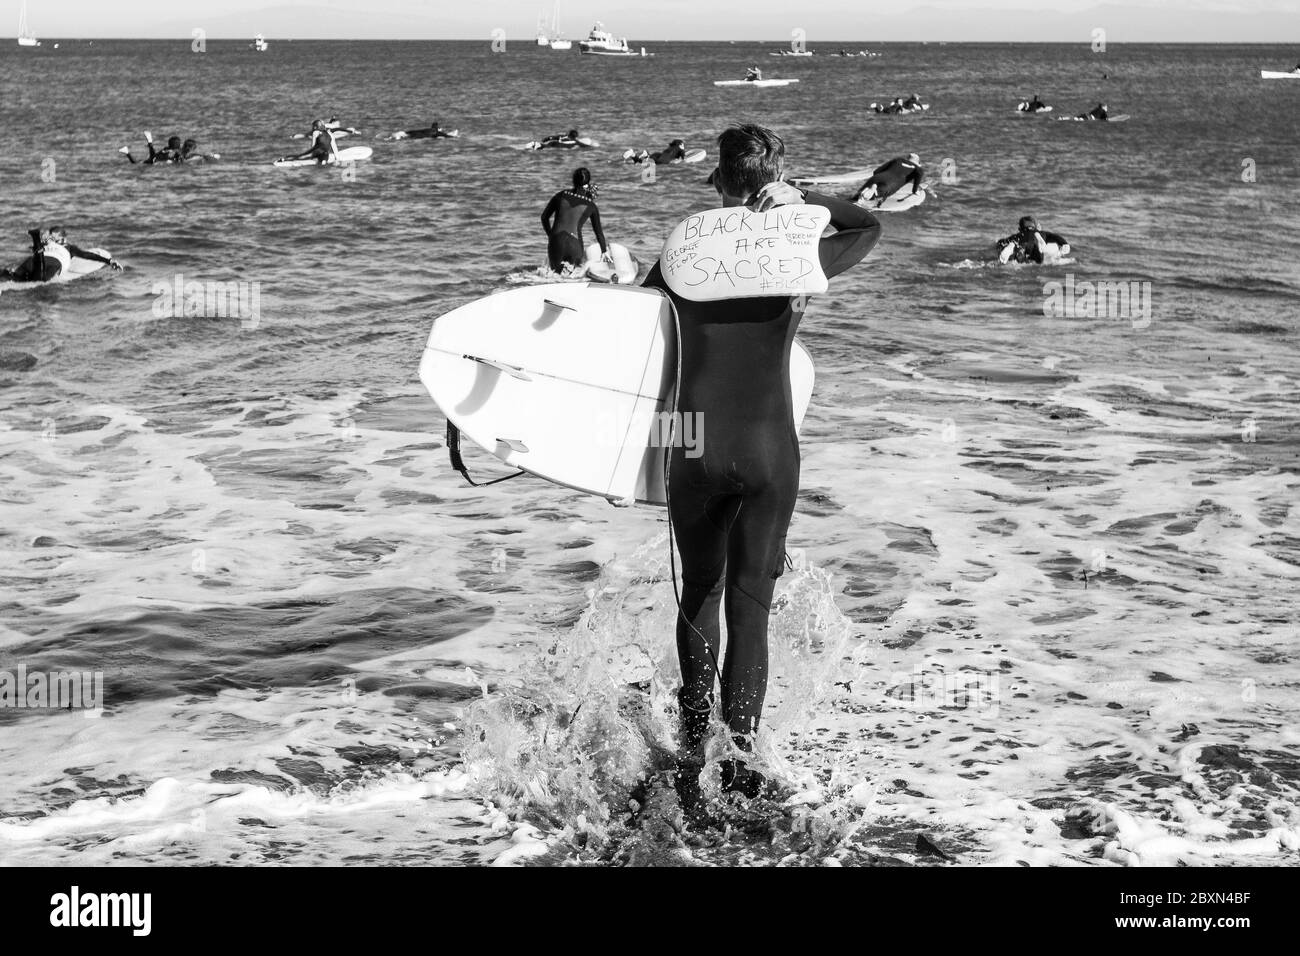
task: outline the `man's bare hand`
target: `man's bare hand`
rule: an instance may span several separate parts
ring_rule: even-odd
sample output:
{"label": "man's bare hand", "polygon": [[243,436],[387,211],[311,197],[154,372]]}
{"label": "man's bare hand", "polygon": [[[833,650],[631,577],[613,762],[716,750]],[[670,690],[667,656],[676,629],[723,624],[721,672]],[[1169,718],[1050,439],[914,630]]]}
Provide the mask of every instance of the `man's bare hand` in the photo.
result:
{"label": "man's bare hand", "polygon": [[802,191],[786,182],[782,181],[767,184],[757,193],[751,207],[757,212],[764,212],[781,205],[804,203],[804,196]]}

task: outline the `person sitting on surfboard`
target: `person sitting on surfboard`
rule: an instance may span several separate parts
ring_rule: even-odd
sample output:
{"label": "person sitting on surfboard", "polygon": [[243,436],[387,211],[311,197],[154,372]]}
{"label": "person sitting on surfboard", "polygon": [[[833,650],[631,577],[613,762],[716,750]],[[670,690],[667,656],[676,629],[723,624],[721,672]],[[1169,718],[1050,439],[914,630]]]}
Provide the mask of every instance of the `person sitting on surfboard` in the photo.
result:
{"label": "person sitting on surfboard", "polygon": [[763,80],[762,70],[756,66],[751,66],[746,73],[745,80],[751,82]]}
{"label": "person sitting on surfboard", "polygon": [[[1004,261],[1044,263],[1047,244],[1056,245],[1057,250],[1069,251],[1068,241],[1062,235],[1040,230],[1035,218],[1031,216],[1024,216],[1019,220],[1017,233],[998,241],[999,258]],[[1015,247],[1007,256],[1008,246]]]}
{"label": "person sitting on surfboard", "polygon": [[883,201],[896,193],[909,183],[912,183],[912,195],[921,190],[924,174],[924,170],[918,154],[912,153],[905,157],[896,157],[876,168],[872,175],[854,197],[854,202],[869,200]]}
{"label": "person sitting on surfboard", "polygon": [[[146,132],[145,136],[149,154],[142,164],[146,165],[179,163],[184,161],[182,140],[177,136],[170,136],[165,147],[161,149],[156,148],[151,133]],[[130,152],[130,147],[126,146],[119,149],[133,165],[138,162]]]}
{"label": "person sitting on surfboard", "polygon": [[331,157],[337,162],[338,152],[334,134],[326,122],[320,119],[315,119],[312,124],[311,143],[308,149],[299,154],[282,158],[286,160],[313,159],[319,164],[324,164],[330,161]]}
{"label": "person sitting on surfboard", "polygon": [[73,258],[77,258],[101,262],[116,270],[121,270],[122,266],[113,259],[78,247],[68,242],[66,232],[62,226],[54,226],[44,233],[38,228],[29,230],[32,246],[32,255],[16,267],[0,270],[0,278],[16,282],[44,282],[54,279],[69,267]]}
{"label": "person sitting on surfboard", "polygon": [[572,178],[573,186],[554,195],[541,214],[542,225],[548,237],[548,263],[551,270],[564,276],[582,268],[586,260],[585,247],[582,237],[582,226],[589,218],[601,250],[603,262],[612,262],[612,257],[602,227],[598,208],[595,202],[596,188],[592,185],[589,168],[582,167],[575,170]]}
{"label": "person sitting on surfboard", "polygon": [[[776,580],[784,568],[785,541],[799,486],[799,450],[793,419],[789,362],[793,339],[808,300],[803,295],[689,299],[673,291],[660,263],[652,269],[643,285],[664,290],[675,305],[679,323],[679,382],[675,414],[689,415],[708,425],[688,451],[679,441],[668,452],[668,502],[670,525],[680,554],[682,587],[676,637],[683,684],[679,692],[682,747],[674,780],[683,808],[698,819],[701,815],[699,783],[716,674],[721,681],[721,713],[741,754],[749,751],[761,716],[766,689],[769,616]],[[817,248],[821,270],[830,278],[861,262],[879,239],[881,225],[871,214],[849,202],[806,192],[783,181],[785,146],[778,134],[757,124],[729,127],[718,137],[719,161],[713,179],[721,204],[762,213],[782,205],[806,203],[827,208],[835,233],[822,238]],[[737,759],[723,764],[724,788],[753,797],[766,788],[763,776]],[[721,608],[725,603],[728,638],[725,665],[717,666]]]}
{"label": "person sitting on surfboard", "polygon": [[1043,110],[1048,105],[1040,100],[1038,94],[1035,94],[1032,100],[1025,102],[1021,104],[1021,109],[1026,112],[1035,112]]}

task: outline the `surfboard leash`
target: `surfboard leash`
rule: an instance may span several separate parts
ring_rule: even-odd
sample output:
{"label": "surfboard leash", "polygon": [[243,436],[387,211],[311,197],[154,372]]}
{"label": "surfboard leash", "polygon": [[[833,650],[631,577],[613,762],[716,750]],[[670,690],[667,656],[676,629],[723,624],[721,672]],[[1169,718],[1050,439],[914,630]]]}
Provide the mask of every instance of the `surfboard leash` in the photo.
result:
{"label": "surfboard leash", "polygon": [[448,419],[446,433],[446,440],[450,463],[454,470],[458,471],[469,485],[475,487],[486,487],[524,475],[529,473],[521,469],[515,473],[483,482],[476,482],[471,477],[461,455],[460,444],[461,433],[459,429]]}

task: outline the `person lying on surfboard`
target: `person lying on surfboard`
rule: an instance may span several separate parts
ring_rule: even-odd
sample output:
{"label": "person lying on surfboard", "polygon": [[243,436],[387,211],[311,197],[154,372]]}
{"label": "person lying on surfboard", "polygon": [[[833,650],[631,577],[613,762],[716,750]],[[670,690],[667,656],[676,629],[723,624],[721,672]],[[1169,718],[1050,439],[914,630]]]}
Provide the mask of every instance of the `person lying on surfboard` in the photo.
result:
{"label": "person lying on surfboard", "polygon": [[544,138],[538,142],[537,149],[560,148],[571,149],[587,147],[578,129],[572,129],[566,134],[557,134]]}
{"label": "person lying on surfboard", "polygon": [[917,111],[925,108],[918,95],[914,93],[911,96],[901,103],[902,109],[910,111]]}
{"label": "person lying on surfboard", "polygon": [[16,267],[0,270],[0,278],[16,282],[45,282],[55,278],[69,267],[73,258],[78,258],[106,263],[110,268],[121,271],[122,266],[111,257],[106,257],[78,247],[68,242],[66,232],[62,226],[53,226],[46,233],[38,228],[27,231],[32,243],[32,255]]}
{"label": "person lying on surfboard", "polygon": [[1106,104],[1102,103],[1087,113],[1077,115],[1076,119],[1089,120],[1099,120],[1104,121],[1108,119],[1109,113]]}
{"label": "person lying on surfboard", "polygon": [[1040,230],[1035,218],[1031,216],[1025,216],[1018,221],[1018,233],[1000,240],[996,244],[1001,259],[1009,246],[1014,246],[1014,250],[1004,261],[1043,263],[1049,246],[1055,246],[1057,250],[1069,251],[1069,243],[1062,235]]}
{"label": "person lying on surfboard", "polygon": [[913,195],[921,190],[924,176],[924,169],[918,154],[912,153],[905,157],[896,157],[876,168],[872,175],[854,197],[854,202],[869,200],[880,201],[892,196],[911,182]]}
{"label": "person lying on surfboard", "polygon": [[312,124],[311,143],[308,149],[297,155],[281,158],[285,160],[313,159],[319,164],[325,164],[331,160],[338,161],[338,151],[334,134],[326,122],[320,119],[315,119]]}
{"label": "person lying on surfboard", "polygon": [[442,128],[437,120],[433,120],[427,128],[412,129],[404,131],[404,138],[410,139],[441,138],[449,137],[452,132]]}
{"label": "person lying on surfboard", "polygon": [[589,218],[602,254],[602,262],[612,262],[612,256],[602,228],[598,207],[595,202],[596,187],[592,185],[589,168],[583,167],[574,170],[571,189],[562,190],[551,198],[541,215],[542,226],[548,237],[548,265],[553,272],[567,276],[582,270],[586,261],[585,246],[582,236],[582,226]]}
{"label": "person lying on surfboard", "polygon": [[[146,131],[144,135],[150,155],[141,163],[145,165],[180,163],[184,161],[182,140],[177,136],[170,136],[165,147],[161,149],[156,148],[151,132]],[[129,146],[124,146],[118,150],[133,164],[138,162],[131,153]]]}
{"label": "person lying on surfboard", "polygon": [[[668,504],[670,527],[680,554],[682,590],[675,634],[683,684],[678,693],[681,749],[674,778],[682,808],[698,822],[705,820],[699,785],[709,720],[714,704],[716,675],[721,683],[721,713],[740,756],[751,750],[766,694],[769,615],[776,582],[785,565],[785,539],[798,494],[800,457],[793,419],[789,362],[793,339],[807,303],[805,294],[726,297],[735,287],[717,273],[707,282],[718,295],[687,298],[674,290],[661,262],[652,269],[643,285],[665,291],[678,314],[680,375],[676,411],[708,425],[689,450],[676,441],[668,454]],[[720,205],[762,213],[790,203],[825,207],[835,231],[816,246],[820,267],[826,277],[834,277],[862,261],[878,240],[881,226],[873,215],[850,202],[806,192],[784,182],[785,143],[774,131],[757,125],[730,126],[718,137],[719,161],[713,179]],[[723,788],[752,797],[769,788],[764,777],[740,758],[722,763]],[[725,662],[719,666],[720,610],[725,604],[728,641]]]}
{"label": "person lying on surfboard", "polygon": [[680,139],[673,139],[665,149],[658,152],[652,153],[645,150],[632,154],[629,161],[637,163],[652,162],[657,165],[665,165],[684,160],[687,153],[685,140]]}

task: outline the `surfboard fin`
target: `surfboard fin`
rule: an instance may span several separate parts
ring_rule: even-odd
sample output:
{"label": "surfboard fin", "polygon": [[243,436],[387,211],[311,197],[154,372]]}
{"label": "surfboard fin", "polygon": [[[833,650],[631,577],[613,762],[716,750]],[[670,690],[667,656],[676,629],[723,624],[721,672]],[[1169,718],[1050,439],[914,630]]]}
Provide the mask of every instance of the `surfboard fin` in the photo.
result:
{"label": "surfboard fin", "polygon": [[522,441],[516,439],[504,438],[497,438],[496,441],[500,444],[507,446],[511,451],[519,453],[528,453],[529,449]]}
{"label": "surfboard fin", "polygon": [[496,369],[511,377],[521,381],[530,382],[532,381],[531,377],[518,368],[498,361],[476,356],[466,354],[462,357]]}
{"label": "surfboard fin", "polygon": [[548,298],[543,300],[546,305],[562,310],[577,311],[576,306],[571,305]]}

